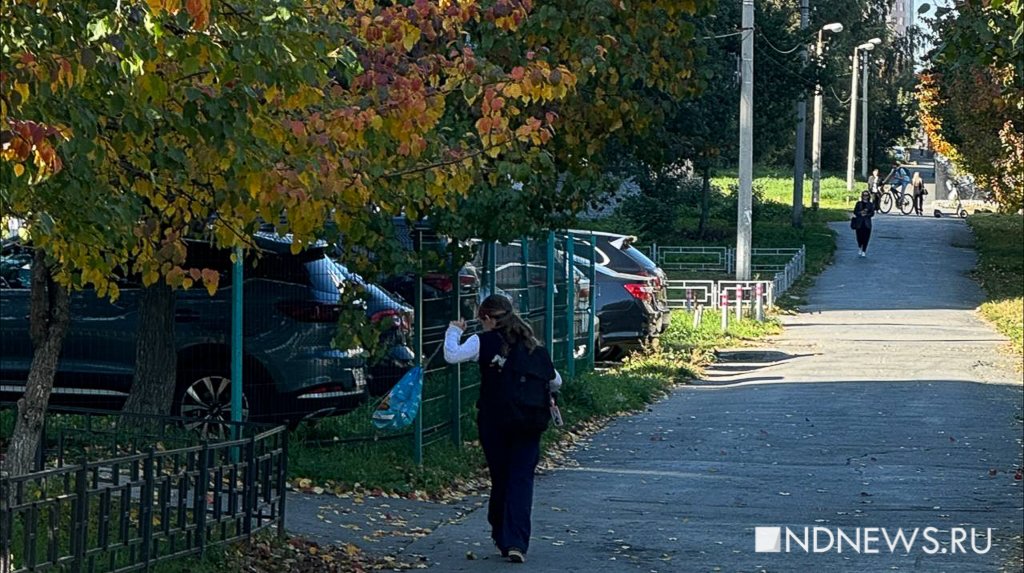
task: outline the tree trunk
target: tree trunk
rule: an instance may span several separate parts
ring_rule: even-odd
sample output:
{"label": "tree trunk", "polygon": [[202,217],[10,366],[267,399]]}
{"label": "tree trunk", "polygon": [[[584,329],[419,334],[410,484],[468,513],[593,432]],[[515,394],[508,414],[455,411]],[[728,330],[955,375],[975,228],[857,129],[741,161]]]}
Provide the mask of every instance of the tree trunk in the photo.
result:
{"label": "tree trunk", "polygon": [[139,304],[139,326],[136,339],[136,362],[132,387],[123,408],[125,412],[160,415],[170,414],[176,381],[177,359],[175,347],[175,293],[167,284],[160,282],[143,289]]}
{"label": "tree trunk", "polygon": [[701,211],[698,229],[698,239],[703,239],[705,234],[709,218],[710,202],[710,165],[706,162],[703,168],[703,180],[701,198]]}
{"label": "tree trunk", "polygon": [[46,254],[40,249],[35,249],[32,270],[31,293],[30,330],[34,351],[24,395],[18,400],[16,420],[2,468],[11,476],[22,475],[33,471],[42,431],[44,419],[63,343],[70,321],[70,301],[67,289],[55,283],[46,264]]}

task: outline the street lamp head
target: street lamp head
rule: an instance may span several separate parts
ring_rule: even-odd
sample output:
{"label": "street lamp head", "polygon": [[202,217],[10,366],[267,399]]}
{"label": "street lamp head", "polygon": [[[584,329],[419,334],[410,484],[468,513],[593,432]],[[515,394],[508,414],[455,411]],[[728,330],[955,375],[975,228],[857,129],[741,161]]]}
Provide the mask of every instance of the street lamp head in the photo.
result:
{"label": "street lamp head", "polygon": [[863,51],[870,51],[874,49],[875,45],[869,42],[863,44],[859,46],[857,46],[857,49]]}
{"label": "street lamp head", "polygon": [[876,46],[882,43],[881,39],[877,37],[870,39],[868,42]]}
{"label": "street lamp head", "polygon": [[842,32],[844,28],[841,23],[830,23],[823,26],[821,29],[830,32],[837,33]]}

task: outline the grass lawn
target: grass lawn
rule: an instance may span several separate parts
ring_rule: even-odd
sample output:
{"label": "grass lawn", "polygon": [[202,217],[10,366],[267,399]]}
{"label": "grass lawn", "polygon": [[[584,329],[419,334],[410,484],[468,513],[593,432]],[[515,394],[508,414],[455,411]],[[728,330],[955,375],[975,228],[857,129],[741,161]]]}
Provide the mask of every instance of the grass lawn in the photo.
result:
{"label": "grass lawn", "polygon": [[986,291],[987,299],[980,309],[982,315],[994,324],[999,331],[1010,338],[1013,351],[1020,358],[1024,358],[1024,235],[1021,216],[1010,214],[974,214],[967,219],[975,235],[979,261],[974,274]]}
{"label": "grass lawn", "polygon": [[[826,174],[821,180],[819,209],[811,210],[811,180],[807,177],[804,182],[804,200],[803,227],[795,228],[792,224],[792,193],[793,179],[791,171],[759,167],[755,169],[753,184],[762,204],[755,211],[752,233],[753,248],[793,248],[806,245],[806,273],[775,303],[785,310],[803,303],[803,295],[816,277],[832,259],[835,248],[835,235],[827,226],[831,222],[848,220],[857,194],[846,190],[845,178],[834,174]],[[709,223],[709,230],[704,239],[682,239],[658,244],[692,246],[736,246],[736,213],[729,213],[728,218],[712,219]],[[711,178],[713,184],[728,192],[739,183],[734,171]],[[695,212],[682,218],[680,224],[686,228],[697,228],[699,215]],[[623,221],[617,220],[612,225],[623,226]],[[609,226],[598,224],[598,228]]]}

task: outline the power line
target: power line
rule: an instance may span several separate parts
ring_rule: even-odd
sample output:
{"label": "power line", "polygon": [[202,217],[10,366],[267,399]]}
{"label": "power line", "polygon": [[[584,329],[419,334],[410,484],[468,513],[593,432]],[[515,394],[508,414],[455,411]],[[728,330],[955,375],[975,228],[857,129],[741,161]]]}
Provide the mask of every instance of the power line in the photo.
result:
{"label": "power line", "polygon": [[813,88],[817,83],[792,70],[787,66],[779,62],[767,52],[762,50],[760,54],[764,56],[767,60],[798,80],[803,84],[805,88]]}
{"label": "power line", "polygon": [[805,44],[799,44],[788,50],[781,50],[773,45],[766,35],[757,28],[757,32],[772,49],[782,55],[787,55],[792,53],[801,48],[805,47]]}
{"label": "power line", "polygon": [[850,101],[851,97],[844,100],[836,93],[834,87],[830,86],[830,90],[837,101],[839,101],[841,105],[847,105]]}

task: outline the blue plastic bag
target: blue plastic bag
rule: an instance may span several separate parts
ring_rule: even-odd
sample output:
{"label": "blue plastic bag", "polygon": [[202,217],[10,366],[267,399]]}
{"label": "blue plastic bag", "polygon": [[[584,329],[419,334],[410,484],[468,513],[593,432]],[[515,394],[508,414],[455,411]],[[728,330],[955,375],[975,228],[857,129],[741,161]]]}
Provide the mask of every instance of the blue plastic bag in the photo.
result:
{"label": "blue plastic bag", "polygon": [[424,372],[423,366],[416,366],[409,370],[395,385],[385,397],[372,415],[372,423],[379,429],[398,430],[408,427],[415,419],[418,414],[422,395]]}

